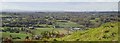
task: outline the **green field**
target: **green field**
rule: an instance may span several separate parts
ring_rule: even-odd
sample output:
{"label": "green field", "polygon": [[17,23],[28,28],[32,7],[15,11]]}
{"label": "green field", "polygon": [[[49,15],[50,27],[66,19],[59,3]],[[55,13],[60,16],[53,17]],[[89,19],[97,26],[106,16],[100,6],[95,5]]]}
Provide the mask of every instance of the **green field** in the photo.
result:
{"label": "green field", "polygon": [[67,28],[72,27],[80,27],[80,25],[76,23],[68,21],[66,22],[56,22],[56,26],[57,24],[58,26]]}
{"label": "green field", "polygon": [[[42,33],[43,32],[47,31],[52,32],[53,31],[57,33],[59,31],[61,33],[67,33],[67,31],[62,28],[37,28],[34,30],[31,31],[36,35],[38,35]],[[16,33],[4,32],[0,32],[1,33],[3,38],[5,37],[9,37],[11,34],[13,38],[18,37],[22,38],[20,40],[20,41],[24,39],[25,39],[26,36],[30,36],[31,38],[32,34],[27,33],[29,34],[25,34],[25,32]]]}
{"label": "green field", "polygon": [[5,37],[9,37],[11,34],[13,38],[18,37],[22,38],[21,39],[21,40],[25,39],[26,36],[31,36],[31,34],[27,34],[19,33],[14,33],[6,32],[2,32],[2,37],[4,38]]}
{"label": "green field", "polygon": [[55,32],[59,31],[61,33],[66,33],[66,30],[62,28],[37,28],[37,29],[32,31],[36,34],[40,34],[45,31],[49,31],[50,32],[54,31]]}

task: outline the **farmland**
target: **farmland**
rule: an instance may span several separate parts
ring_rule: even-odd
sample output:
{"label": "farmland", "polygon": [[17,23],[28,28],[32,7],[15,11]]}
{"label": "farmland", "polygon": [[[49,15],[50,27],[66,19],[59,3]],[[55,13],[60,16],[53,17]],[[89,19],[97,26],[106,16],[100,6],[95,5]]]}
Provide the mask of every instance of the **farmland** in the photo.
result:
{"label": "farmland", "polygon": [[3,40],[8,37],[12,38],[13,41],[24,41],[26,38],[27,37],[33,41],[117,41],[118,39],[118,27],[117,29],[118,25],[116,24],[118,24],[120,20],[119,21],[119,17],[118,12],[114,12],[115,11],[111,12],[0,12],[3,14],[1,15],[0,16],[2,19],[2,27],[0,28],[1,32],[0,33],[1,33],[3,37],[2,38]]}

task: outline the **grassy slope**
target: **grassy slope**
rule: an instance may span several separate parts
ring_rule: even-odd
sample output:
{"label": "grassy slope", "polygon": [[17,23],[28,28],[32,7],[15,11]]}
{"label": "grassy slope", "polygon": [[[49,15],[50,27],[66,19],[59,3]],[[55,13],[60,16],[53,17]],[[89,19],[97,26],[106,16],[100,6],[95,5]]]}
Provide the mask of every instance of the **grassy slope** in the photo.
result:
{"label": "grassy slope", "polygon": [[[118,40],[118,22],[113,22],[115,23],[108,23],[104,24],[97,28],[95,28],[85,31],[81,32],[81,31],[74,32],[74,33],[68,36],[62,37],[64,38],[58,38],[57,40],[71,41],[114,41]],[[120,23],[120,22],[119,21],[119,23]],[[112,26],[114,27],[111,27]]]}

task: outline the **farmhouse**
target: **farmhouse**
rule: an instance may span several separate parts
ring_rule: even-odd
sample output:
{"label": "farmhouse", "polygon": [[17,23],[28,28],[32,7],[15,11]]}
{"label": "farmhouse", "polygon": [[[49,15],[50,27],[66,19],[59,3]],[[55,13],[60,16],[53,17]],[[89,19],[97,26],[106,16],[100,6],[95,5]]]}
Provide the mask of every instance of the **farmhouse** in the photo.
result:
{"label": "farmhouse", "polygon": [[70,30],[82,30],[82,28],[70,28]]}

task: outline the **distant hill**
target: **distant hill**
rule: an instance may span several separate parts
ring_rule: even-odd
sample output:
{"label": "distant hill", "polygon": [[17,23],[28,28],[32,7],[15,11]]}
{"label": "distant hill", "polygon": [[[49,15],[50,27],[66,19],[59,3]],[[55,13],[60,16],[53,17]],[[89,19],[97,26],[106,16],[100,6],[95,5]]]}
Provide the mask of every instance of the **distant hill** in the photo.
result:
{"label": "distant hill", "polygon": [[15,12],[13,13],[20,12],[39,12],[37,13],[46,12],[94,12],[92,13],[98,12],[102,13],[111,12],[119,12],[117,11],[71,11],[67,10],[61,11],[50,11],[52,10],[44,11],[40,10],[42,11],[36,11],[26,10],[14,9],[3,9],[1,10],[0,11],[1,12]]}
{"label": "distant hill", "polygon": [[32,12],[34,11],[25,10],[13,9],[4,9],[0,11],[1,12],[15,12],[13,13],[20,12]]}

